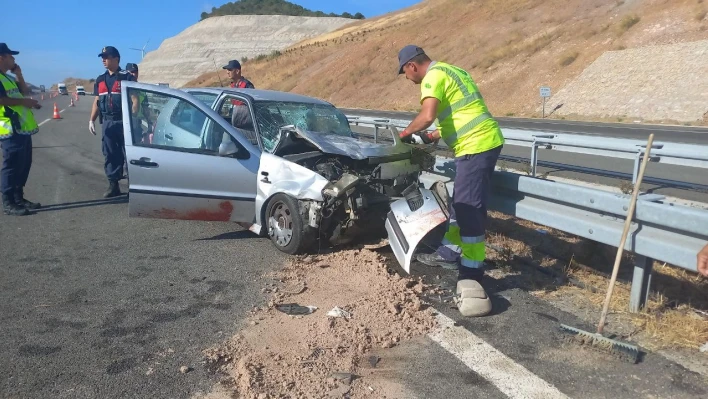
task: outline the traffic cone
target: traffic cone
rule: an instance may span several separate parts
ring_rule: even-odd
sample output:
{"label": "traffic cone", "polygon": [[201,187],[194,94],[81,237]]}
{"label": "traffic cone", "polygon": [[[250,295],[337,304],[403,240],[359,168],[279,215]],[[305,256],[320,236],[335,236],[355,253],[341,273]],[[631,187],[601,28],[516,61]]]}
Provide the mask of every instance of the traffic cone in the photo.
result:
{"label": "traffic cone", "polygon": [[44,98],[44,95],[41,95],[41,99],[43,102]]}
{"label": "traffic cone", "polygon": [[70,105],[68,106],[72,107],[76,106],[74,104],[74,100],[72,97],[70,100]]}
{"label": "traffic cone", "polygon": [[54,103],[53,118],[54,119],[62,119],[59,113],[59,111],[56,103]]}

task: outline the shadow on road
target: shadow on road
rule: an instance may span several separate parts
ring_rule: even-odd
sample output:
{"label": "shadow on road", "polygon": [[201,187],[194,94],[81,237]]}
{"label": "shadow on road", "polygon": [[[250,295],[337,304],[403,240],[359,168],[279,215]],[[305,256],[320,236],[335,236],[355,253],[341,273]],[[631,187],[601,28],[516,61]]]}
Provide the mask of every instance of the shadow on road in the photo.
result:
{"label": "shadow on road", "polygon": [[212,237],[206,238],[202,238],[194,241],[200,241],[223,240],[232,240],[252,238],[257,238],[257,235],[247,230],[241,230],[239,231],[224,233]]}
{"label": "shadow on road", "polygon": [[123,196],[114,198],[106,199],[101,199],[82,201],[67,203],[63,203],[48,205],[46,205],[36,211],[38,213],[44,212],[65,210],[72,209],[90,207],[107,205],[120,204],[124,204],[128,203],[128,198],[125,194]]}

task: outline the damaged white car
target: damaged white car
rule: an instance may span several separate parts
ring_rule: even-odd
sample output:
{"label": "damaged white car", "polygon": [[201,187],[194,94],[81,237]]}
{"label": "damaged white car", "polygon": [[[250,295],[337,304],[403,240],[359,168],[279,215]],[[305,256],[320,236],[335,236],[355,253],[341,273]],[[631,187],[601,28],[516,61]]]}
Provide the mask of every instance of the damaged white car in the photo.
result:
{"label": "damaged white car", "polygon": [[[388,234],[394,252],[406,269],[416,245],[428,231],[446,220],[446,193],[443,185],[440,194],[418,187],[419,172],[435,163],[434,156],[400,141],[394,131],[373,135],[354,133],[343,113],[329,103],[305,96],[282,92],[249,89],[207,88],[178,90],[149,84],[124,82],[122,87],[124,132],[129,179],[129,207],[131,216],[173,219],[241,222],[256,234],[267,235],[278,249],[289,254],[303,253],[317,245],[322,247],[361,237],[371,239]],[[136,113],[131,103],[131,95],[142,100]],[[422,217],[424,224],[414,225]]]}

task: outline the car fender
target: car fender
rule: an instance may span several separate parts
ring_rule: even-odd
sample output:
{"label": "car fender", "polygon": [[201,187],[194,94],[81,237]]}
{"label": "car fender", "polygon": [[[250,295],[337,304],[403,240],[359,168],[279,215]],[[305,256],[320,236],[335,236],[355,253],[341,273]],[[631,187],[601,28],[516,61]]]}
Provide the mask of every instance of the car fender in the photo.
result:
{"label": "car fender", "polygon": [[269,199],[280,192],[301,200],[324,201],[322,190],[330,183],[326,178],[311,170],[275,155],[264,153],[261,157],[257,178],[257,193],[255,207],[255,224],[250,230],[259,234],[263,234],[264,213]]}

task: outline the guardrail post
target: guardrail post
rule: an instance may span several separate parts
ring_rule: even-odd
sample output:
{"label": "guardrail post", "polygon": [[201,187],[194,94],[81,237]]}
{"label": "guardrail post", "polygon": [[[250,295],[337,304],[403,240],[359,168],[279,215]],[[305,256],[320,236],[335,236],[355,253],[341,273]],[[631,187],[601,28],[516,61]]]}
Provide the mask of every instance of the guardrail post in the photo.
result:
{"label": "guardrail post", "polygon": [[531,177],[536,177],[537,162],[538,146],[538,145],[535,140],[532,144],[530,166]]}
{"label": "guardrail post", "polygon": [[378,143],[378,133],[379,127],[378,125],[374,125],[374,142],[377,143]]}
{"label": "guardrail post", "polygon": [[635,263],[631,289],[630,298],[630,312],[636,313],[642,310],[648,301],[654,260],[641,255],[635,254]]}
{"label": "guardrail post", "polygon": [[635,157],[634,165],[633,170],[632,185],[636,184],[641,163],[641,161],[644,155],[644,152],[641,148],[637,153]]}

